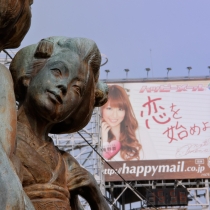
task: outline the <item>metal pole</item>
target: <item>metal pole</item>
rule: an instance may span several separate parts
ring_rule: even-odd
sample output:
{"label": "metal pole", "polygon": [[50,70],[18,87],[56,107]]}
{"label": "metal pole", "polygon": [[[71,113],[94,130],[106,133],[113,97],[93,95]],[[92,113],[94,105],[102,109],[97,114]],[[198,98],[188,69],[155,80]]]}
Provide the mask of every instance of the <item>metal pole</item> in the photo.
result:
{"label": "metal pole", "polygon": [[148,74],[150,70],[150,68],[146,68],[145,70],[147,71],[147,80],[148,78]]}
{"label": "metal pole", "polygon": [[167,68],[167,79],[168,77],[169,70],[170,72],[172,70],[172,68]]}
{"label": "metal pole", "polygon": [[129,69],[124,69],[124,70],[126,73],[126,78],[127,80],[128,76]]}
{"label": "metal pole", "polygon": [[191,67],[187,67],[188,71],[188,77],[190,77],[190,70],[193,68]]}
{"label": "metal pole", "polygon": [[204,207],[204,205],[202,209],[205,210],[209,210],[210,209],[209,206],[210,208],[209,201],[210,198],[209,195],[210,197],[209,192],[209,184],[208,179],[205,179],[205,187],[207,188],[206,195],[205,193],[206,200],[208,203],[208,205]]}
{"label": "metal pole", "polygon": [[106,74],[106,81],[108,78],[108,73],[111,71],[109,70],[105,70]]}
{"label": "metal pole", "polygon": [[209,78],[210,76],[210,66],[208,66],[209,70]]}

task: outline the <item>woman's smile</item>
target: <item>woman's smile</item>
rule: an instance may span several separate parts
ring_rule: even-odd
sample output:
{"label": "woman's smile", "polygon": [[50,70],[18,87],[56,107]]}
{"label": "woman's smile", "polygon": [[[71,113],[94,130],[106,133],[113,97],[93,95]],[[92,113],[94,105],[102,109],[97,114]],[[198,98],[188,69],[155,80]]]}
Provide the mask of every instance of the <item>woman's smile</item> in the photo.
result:
{"label": "woman's smile", "polygon": [[118,119],[109,119],[110,121],[114,123],[118,121]]}
{"label": "woman's smile", "polygon": [[118,119],[107,119],[112,123],[114,123],[118,122]]}

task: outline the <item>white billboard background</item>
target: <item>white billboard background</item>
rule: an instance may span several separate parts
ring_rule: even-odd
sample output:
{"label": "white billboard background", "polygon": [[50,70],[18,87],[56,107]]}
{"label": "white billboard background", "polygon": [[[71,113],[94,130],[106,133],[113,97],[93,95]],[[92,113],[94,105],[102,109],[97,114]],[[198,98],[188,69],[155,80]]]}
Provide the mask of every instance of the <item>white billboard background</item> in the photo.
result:
{"label": "white billboard background", "polygon": [[209,81],[181,81],[177,82],[168,82],[134,83],[114,83],[124,88],[128,94],[134,111],[135,116],[139,124],[139,131],[141,134],[139,138],[145,138],[144,140],[140,139],[142,143],[144,153],[151,153],[149,154],[145,154],[144,160],[149,159],[178,159],[201,158],[207,158],[210,154],[210,96]]}

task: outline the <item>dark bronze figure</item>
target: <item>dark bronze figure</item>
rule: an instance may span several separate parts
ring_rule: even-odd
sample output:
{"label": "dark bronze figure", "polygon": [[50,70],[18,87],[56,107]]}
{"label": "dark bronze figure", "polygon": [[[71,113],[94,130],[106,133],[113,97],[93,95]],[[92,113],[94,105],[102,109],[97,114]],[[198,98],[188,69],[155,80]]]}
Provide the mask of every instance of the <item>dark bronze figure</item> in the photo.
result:
{"label": "dark bronze figure", "polygon": [[[16,131],[17,119],[15,103],[15,98],[13,88],[13,83],[11,75],[8,69],[4,65],[0,64],[0,162],[0,209],[15,209],[19,210],[30,209],[30,210],[34,209],[31,202],[24,192],[19,178],[16,172],[20,171],[19,165],[20,165],[19,161],[14,156],[16,142]],[[28,30],[30,26],[30,21],[31,17],[30,6],[32,3],[32,1],[26,0],[0,0],[0,51],[1,51],[7,48],[14,48],[19,46],[21,42]]]}
{"label": "dark bronze figure", "polygon": [[92,175],[78,164],[76,160],[69,154],[55,147],[52,140],[47,134],[54,133],[58,134],[77,131],[85,126],[90,119],[94,107],[103,105],[106,101],[108,92],[107,86],[98,81],[101,58],[99,51],[96,45],[93,41],[87,39],[81,38],[50,37],[42,40],[37,44],[26,47],[18,52],[12,62],[10,68],[14,82],[15,95],[19,103],[17,131],[17,145],[16,154],[19,158],[21,163],[21,169],[19,174],[24,190],[34,205],[35,209],[58,209],[75,210],[79,208],[77,195],[80,195],[88,201],[92,209],[97,210],[104,210],[109,208],[100,191]]}
{"label": "dark bronze figure", "polygon": [[25,35],[28,31],[30,27],[31,21],[31,11],[30,6],[33,2],[33,0],[0,0],[0,51],[4,49],[13,48],[18,48]]}

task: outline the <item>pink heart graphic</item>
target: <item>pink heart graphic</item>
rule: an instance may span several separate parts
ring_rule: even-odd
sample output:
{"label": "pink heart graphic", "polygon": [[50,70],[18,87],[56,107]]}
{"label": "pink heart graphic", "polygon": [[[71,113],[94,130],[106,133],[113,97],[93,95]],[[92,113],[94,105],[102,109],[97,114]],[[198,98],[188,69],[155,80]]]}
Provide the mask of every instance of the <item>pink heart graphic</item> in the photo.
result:
{"label": "pink heart graphic", "polygon": [[116,140],[114,140],[110,142],[104,142],[103,145],[103,157],[109,160],[110,159],[113,157],[120,151],[121,145],[120,141]]}

